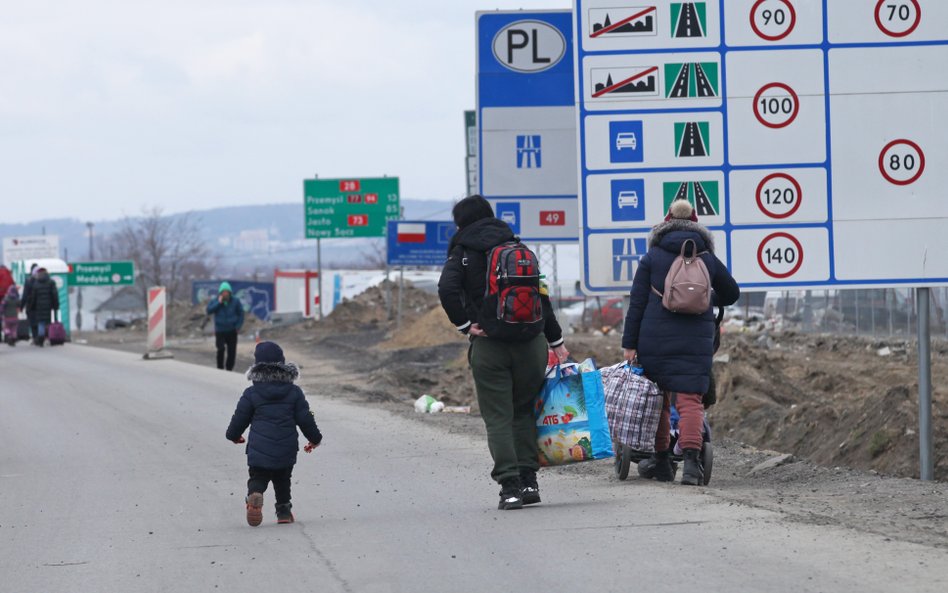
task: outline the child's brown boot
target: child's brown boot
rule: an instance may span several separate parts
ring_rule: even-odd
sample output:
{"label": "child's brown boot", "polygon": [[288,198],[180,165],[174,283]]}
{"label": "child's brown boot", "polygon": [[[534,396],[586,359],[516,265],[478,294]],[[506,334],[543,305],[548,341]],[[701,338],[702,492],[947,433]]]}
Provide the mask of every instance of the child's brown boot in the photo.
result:
{"label": "child's brown boot", "polygon": [[262,493],[254,493],[248,494],[246,501],[247,522],[251,526],[259,526],[262,522],[263,517],[262,510],[264,502]]}

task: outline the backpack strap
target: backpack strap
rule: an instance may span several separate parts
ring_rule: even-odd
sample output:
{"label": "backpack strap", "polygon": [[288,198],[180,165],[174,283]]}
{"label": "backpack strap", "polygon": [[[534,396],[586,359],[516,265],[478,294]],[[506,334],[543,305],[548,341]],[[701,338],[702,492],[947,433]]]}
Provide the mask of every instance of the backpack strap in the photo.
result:
{"label": "backpack strap", "polygon": [[[697,253],[697,249],[696,242],[692,239],[688,239],[683,242],[680,254],[683,259],[690,261],[696,259],[702,255],[708,254],[709,253],[708,249]],[[688,243],[692,243],[692,253],[690,257],[686,254],[686,248]]]}

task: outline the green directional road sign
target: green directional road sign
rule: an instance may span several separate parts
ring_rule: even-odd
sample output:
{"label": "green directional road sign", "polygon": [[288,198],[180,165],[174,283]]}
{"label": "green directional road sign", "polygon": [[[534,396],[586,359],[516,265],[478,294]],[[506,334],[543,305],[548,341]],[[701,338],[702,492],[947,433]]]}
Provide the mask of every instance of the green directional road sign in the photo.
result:
{"label": "green directional road sign", "polygon": [[397,220],[400,214],[398,178],[378,178],[316,179],[304,181],[304,199],[305,237],[310,239],[368,237],[384,237],[388,220]]}
{"label": "green directional road sign", "polygon": [[130,261],[121,261],[117,262],[92,262],[70,263],[67,279],[70,286],[100,286],[129,285],[134,284],[134,263]]}
{"label": "green directional road sign", "polygon": [[667,182],[663,183],[664,213],[667,213],[672,202],[679,199],[687,199],[695,208],[696,212],[699,217],[717,216],[720,212],[719,199],[719,183],[715,181],[699,181],[695,182]]}

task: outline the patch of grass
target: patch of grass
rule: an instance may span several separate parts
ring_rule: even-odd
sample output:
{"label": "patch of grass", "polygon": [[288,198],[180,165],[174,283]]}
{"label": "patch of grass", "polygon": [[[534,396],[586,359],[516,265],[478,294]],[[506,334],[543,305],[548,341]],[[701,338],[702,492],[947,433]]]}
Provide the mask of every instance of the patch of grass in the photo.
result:
{"label": "patch of grass", "polygon": [[891,438],[886,431],[877,431],[871,436],[869,444],[869,452],[872,458],[875,458],[882,454],[891,444]]}

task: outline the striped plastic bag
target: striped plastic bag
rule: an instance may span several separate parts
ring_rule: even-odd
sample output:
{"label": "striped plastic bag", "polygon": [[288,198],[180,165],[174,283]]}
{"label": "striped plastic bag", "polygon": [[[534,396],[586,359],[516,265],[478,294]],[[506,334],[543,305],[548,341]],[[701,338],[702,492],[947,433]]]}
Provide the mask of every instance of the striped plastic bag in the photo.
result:
{"label": "striped plastic bag", "polygon": [[649,453],[654,452],[655,437],[657,432],[663,403],[663,394],[655,383],[641,375],[641,369],[626,362],[601,369],[604,384],[607,418],[613,442],[628,446],[633,450]]}

